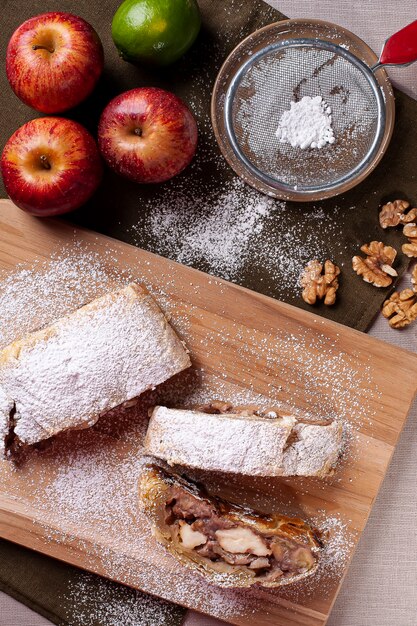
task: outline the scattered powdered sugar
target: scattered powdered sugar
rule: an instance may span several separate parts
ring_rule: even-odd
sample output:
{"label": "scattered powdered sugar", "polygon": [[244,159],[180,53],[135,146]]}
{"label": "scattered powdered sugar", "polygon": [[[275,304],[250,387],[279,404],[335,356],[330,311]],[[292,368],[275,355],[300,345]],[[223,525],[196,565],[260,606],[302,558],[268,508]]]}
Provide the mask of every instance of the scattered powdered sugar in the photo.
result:
{"label": "scattered powdered sugar", "polygon": [[[155,240],[154,251],[184,264],[190,265],[198,263],[207,265],[207,269],[218,276],[228,279],[236,278],[245,262],[252,257],[254,244],[264,229],[265,222],[277,204],[272,199],[247,188],[241,179],[234,178],[218,196],[212,207],[207,207],[202,197],[186,194],[178,194],[175,199],[175,206],[170,202],[154,208],[150,213],[147,226]],[[143,228],[134,230],[139,243],[143,232]]]}
{"label": "scattered powdered sugar", "polygon": [[64,248],[45,261],[36,260],[31,267],[18,267],[11,273],[0,275],[0,311],[3,322],[0,326],[0,344],[4,346],[24,334],[46,325],[75,310],[89,301],[104,294],[110,290],[127,283],[131,280],[131,276],[115,270],[111,272],[97,253],[92,250],[87,250],[80,244],[75,241],[70,247]]}
{"label": "scattered powdered sugar", "polygon": [[300,147],[301,149],[312,148],[322,148],[327,143],[331,144],[335,142],[334,134],[332,129],[331,108],[326,104],[321,96],[310,97],[305,95],[300,101],[291,101],[289,110],[285,111],[280,118],[276,136],[281,143],[288,143],[293,147]]}
{"label": "scattered powdered sugar", "polygon": [[[118,462],[111,456],[109,443],[103,443],[95,448],[91,446],[91,441],[83,437],[77,438],[82,447],[78,450],[66,449],[62,459],[63,463],[58,467],[53,481],[45,486],[42,491],[36,491],[35,496],[38,507],[45,512],[51,502],[59,515],[65,515],[65,520],[76,528],[83,525],[87,519],[96,526],[101,532],[108,533],[115,523],[120,526],[121,510],[126,517],[119,532],[123,535],[126,528],[130,532],[134,532],[133,521],[138,515],[137,485],[144,462],[140,455],[130,454]],[[142,418],[135,427],[135,436],[141,440],[146,422]],[[117,477],[114,476],[117,468]],[[128,534],[122,538],[127,539]]]}
{"label": "scattered powdered sugar", "polygon": [[[300,291],[299,277],[307,262],[314,258],[322,259],[329,258],[329,244],[332,248],[332,257],[341,255],[344,247],[343,226],[340,209],[336,207],[326,212],[320,207],[302,211],[266,196],[250,188],[241,179],[233,178],[223,185],[223,190],[215,192],[209,203],[201,190],[195,189],[194,193],[176,192],[174,201],[168,197],[157,205],[149,208],[144,224],[133,228],[133,234],[137,244],[183,264],[196,266],[211,274],[230,280],[240,280],[246,276],[252,276],[258,273],[265,289],[269,284],[274,297],[297,298]],[[340,258],[332,258],[339,266],[343,265]]]}
{"label": "scattered powdered sugar", "polygon": [[[238,365],[240,384],[248,389],[247,393],[234,389],[227,380],[226,358],[229,351],[230,327],[220,324],[215,331],[207,329],[204,341],[207,356],[215,358],[217,363],[216,375],[205,382],[205,373],[202,371],[202,391],[196,390],[185,398],[187,404],[204,404],[207,400],[203,397],[206,384],[213,387],[212,400],[231,400],[235,404],[257,404],[263,408],[275,404],[300,417],[307,414],[324,419],[338,419],[357,428],[370,423],[375,415],[375,401],[382,396],[375,384],[371,364],[364,364],[358,369],[358,355],[355,351],[351,354],[338,350],[338,336],[331,338],[318,330],[314,337],[300,331],[297,335],[274,328],[274,335],[260,333],[251,328],[241,327],[234,329],[233,338],[238,340],[235,350],[235,361]],[[265,377],[273,372],[284,371],[285,377],[280,386],[269,384],[263,395],[253,393],[253,371],[251,365],[256,362],[261,366]],[[223,339],[219,346],[218,338],[220,334]],[[300,387],[304,391],[301,398]]]}
{"label": "scattered powdered sugar", "polygon": [[325,511],[321,511],[318,519],[312,520],[322,532],[328,536],[324,543],[324,548],[321,557],[320,567],[324,575],[341,576],[349,561],[352,555],[352,550],[356,542],[355,534],[350,530],[347,523],[337,516],[329,516]]}
{"label": "scattered powdered sugar", "polygon": [[[118,265],[118,259],[114,250],[107,246],[105,259],[96,249],[94,245],[85,245],[76,239],[69,245],[62,246],[47,259],[36,259],[31,266],[17,265],[12,273],[4,271],[0,272],[0,347],[4,347],[25,334],[40,329],[111,291],[119,289],[132,282],[144,283],[146,287],[154,281],[154,274],[149,262],[143,262],[141,266],[122,270]],[[176,280],[171,271],[153,291],[164,311],[169,315],[173,305],[169,294]],[[177,327],[187,327],[190,321],[177,313],[175,321]]]}
{"label": "scattered powdered sugar", "polygon": [[65,604],[71,604],[71,610],[67,610],[67,619],[76,621],[68,621],[68,626],[82,625],[87,626],[135,626],[164,626],[168,623],[181,623],[182,609],[161,600],[158,600],[136,590],[122,586],[86,573],[80,573],[78,577],[69,583],[67,592],[62,599]]}

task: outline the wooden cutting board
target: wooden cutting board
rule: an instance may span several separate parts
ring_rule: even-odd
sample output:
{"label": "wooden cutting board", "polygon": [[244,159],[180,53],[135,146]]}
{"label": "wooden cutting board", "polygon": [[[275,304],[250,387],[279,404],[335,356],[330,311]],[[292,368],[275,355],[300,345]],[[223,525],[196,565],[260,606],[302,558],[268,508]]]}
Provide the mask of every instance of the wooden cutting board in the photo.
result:
{"label": "wooden cutting board", "polygon": [[[417,388],[417,356],[325,319],[117,241],[58,221],[37,220],[16,209],[10,201],[0,201],[0,271],[13,272],[17,264],[31,264],[61,251],[62,247],[92,250],[112,275],[115,269],[129,272],[136,280],[145,282],[172,318],[172,322],[190,349],[194,366],[192,382],[182,382],[185,398],[201,386],[203,393],[228,392],[230,400],[260,394],[286,406],[339,416],[347,422],[346,450],[336,474],[325,481],[302,479],[242,480],[238,477],[203,476],[210,489],[264,509],[273,508],[315,519],[330,526],[329,543],[332,547],[318,579],[280,590],[231,591],[214,588],[181,567],[156,546],[138,509],[135,494],[127,511],[115,501],[110,524],[103,533],[103,518],[93,507],[97,492],[85,498],[85,506],[75,512],[61,503],[67,497],[70,501],[72,482],[66,482],[69,494],[62,493],[59,506],[53,499],[58,479],[71,478],[76,462],[75,482],[82,467],[93,467],[92,458],[115,469],[109,473],[114,491],[137,490],[134,472],[124,471],[141,456],[140,441],[146,423],[143,416],[135,432],[134,420],[114,416],[119,425],[113,433],[108,420],[89,431],[64,437],[46,451],[34,454],[17,469],[5,461],[0,461],[0,536],[107,577],[239,625],[280,626],[317,626],[325,624],[383,479]],[[19,334],[11,316],[0,323]],[[109,484],[98,483],[97,489],[109,489]]]}

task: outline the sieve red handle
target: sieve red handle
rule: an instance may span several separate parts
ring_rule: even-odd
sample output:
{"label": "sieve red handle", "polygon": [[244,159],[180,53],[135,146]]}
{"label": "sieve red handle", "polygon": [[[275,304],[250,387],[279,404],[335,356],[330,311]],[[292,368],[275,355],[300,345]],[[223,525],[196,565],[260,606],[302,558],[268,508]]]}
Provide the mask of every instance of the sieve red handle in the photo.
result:
{"label": "sieve red handle", "polygon": [[379,67],[383,65],[404,65],[412,63],[417,60],[417,20],[416,20],[394,34],[386,41],[381,54],[378,65]]}

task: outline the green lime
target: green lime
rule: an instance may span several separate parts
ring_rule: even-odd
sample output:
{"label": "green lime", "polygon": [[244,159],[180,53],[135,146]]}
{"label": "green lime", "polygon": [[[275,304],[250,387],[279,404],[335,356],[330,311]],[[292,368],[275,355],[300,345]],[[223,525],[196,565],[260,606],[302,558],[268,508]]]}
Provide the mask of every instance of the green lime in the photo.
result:
{"label": "green lime", "polygon": [[125,0],[115,13],[112,24],[112,34],[113,40],[121,55],[125,60],[161,66],[171,64],[185,53],[197,37],[201,23],[200,13],[196,0]]}

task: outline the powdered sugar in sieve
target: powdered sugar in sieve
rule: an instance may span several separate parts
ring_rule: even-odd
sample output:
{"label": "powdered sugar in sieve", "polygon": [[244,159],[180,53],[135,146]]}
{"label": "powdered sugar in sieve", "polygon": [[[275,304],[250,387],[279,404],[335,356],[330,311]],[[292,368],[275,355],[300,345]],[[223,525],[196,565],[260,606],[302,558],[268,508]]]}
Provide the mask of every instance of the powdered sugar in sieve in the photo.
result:
{"label": "powdered sugar in sieve", "polygon": [[[384,129],[384,101],[376,81],[370,69],[346,50],[327,41],[295,39],[271,45],[257,53],[243,65],[230,86],[226,99],[225,114],[234,148],[252,167],[271,181],[305,190],[330,187],[355,175],[362,166],[368,162],[378,148]],[[292,101],[298,101],[305,96],[321,96],[332,111],[332,127],[336,141],[320,150],[304,150],[279,141],[276,136],[277,125],[282,116],[290,107]]]}

